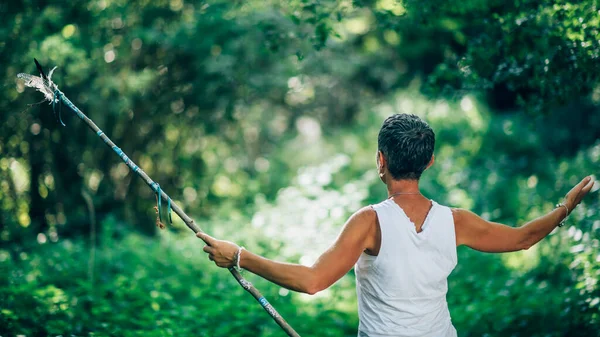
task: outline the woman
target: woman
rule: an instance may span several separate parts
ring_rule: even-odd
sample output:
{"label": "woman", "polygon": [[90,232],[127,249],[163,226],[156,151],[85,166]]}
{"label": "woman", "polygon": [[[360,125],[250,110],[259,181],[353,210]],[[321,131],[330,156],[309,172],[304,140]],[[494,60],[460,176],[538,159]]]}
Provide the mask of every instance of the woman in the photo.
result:
{"label": "woman", "polygon": [[569,192],[562,203],[549,213],[516,228],[488,221],[467,210],[445,207],[425,197],[419,191],[419,180],[422,173],[434,163],[435,134],[429,125],[416,116],[408,114],[396,114],[386,119],[379,133],[378,142],[377,166],[381,180],[387,185],[388,198],[377,205],[364,207],[350,217],[336,240],[311,267],[273,261],[248,251],[230,242],[215,239],[204,233],[197,233],[207,244],[203,249],[219,267],[238,266],[291,290],[312,294],[331,286],[355,265],[359,321],[359,336],[392,336],[447,337],[456,336],[456,331],[452,324],[446,300],[447,278],[457,263],[456,247],[462,244],[483,252],[508,252],[527,249],[541,240],[563,221],[591,189],[594,182],[591,177],[586,177]]}

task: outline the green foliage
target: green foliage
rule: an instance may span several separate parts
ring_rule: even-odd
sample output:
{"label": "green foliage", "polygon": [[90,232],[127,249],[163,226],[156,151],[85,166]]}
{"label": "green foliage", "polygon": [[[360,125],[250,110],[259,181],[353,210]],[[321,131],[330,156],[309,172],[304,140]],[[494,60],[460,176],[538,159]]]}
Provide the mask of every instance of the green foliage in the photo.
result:
{"label": "green foliage", "polygon": [[460,89],[483,89],[491,95],[491,103],[502,109],[513,109],[516,105],[525,106],[538,114],[557,104],[566,104],[591,94],[597,88],[599,68],[597,60],[600,55],[598,5],[597,1],[585,1],[574,3],[567,1],[475,1],[465,2],[459,6],[449,2],[435,3],[417,14],[419,19],[426,20],[425,25],[447,34],[451,40],[447,42],[447,54],[442,62],[434,70],[430,79],[432,88],[443,88],[447,85]]}
{"label": "green foliage", "polygon": [[[88,246],[82,240],[40,244],[32,253],[0,251],[0,268],[5,276],[0,283],[0,298],[3,304],[0,313],[0,335],[42,335],[149,336],[280,336],[280,330],[253,298],[242,289],[226,270],[216,270],[200,250],[199,240],[193,237],[185,239],[166,234],[159,240],[130,234],[125,239],[113,239],[115,233],[106,231],[102,237],[103,245],[97,252],[92,269]],[[357,322],[354,313],[336,309],[335,305],[323,300],[312,301],[308,304],[297,296],[250,275],[250,279],[301,334],[309,335],[314,327],[318,326],[323,336],[353,335]],[[119,224],[112,222],[103,225],[114,228]]]}
{"label": "green foliage", "polygon": [[[153,218],[154,194],[84,125],[63,110],[67,128],[58,127],[47,104],[26,107],[41,97],[13,79],[18,72],[34,73],[33,56],[48,67],[59,66],[54,78],[61,89],[210,234],[239,243],[270,258],[309,263],[334,239],[345,218],[362,205],[379,202],[386,194],[375,173],[376,135],[383,119],[391,113],[404,112],[422,115],[437,131],[436,164],[422,177],[423,192],[441,203],[470,209],[489,219],[517,226],[550,210],[579,178],[598,171],[600,156],[598,1],[397,1],[393,0],[359,1],[124,1],[73,2],[1,2],[0,57],[5,82],[0,101],[0,275],[0,335],[280,336],[279,328],[227,273],[211,265],[183,223],[177,218],[169,231],[157,235]],[[450,279],[449,302],[454,322],[462,336],[594,336],[600,323],[600,217],[598,192],[589,196],[562,229],[526,252],[490,256],[461,248],[459,265]],[[351,273],[316,298],[290,293],[253,275],[248,277],[302,335],[336,336],[357,335],[355,282]],[[95,263],[90,265],[89,234],[98,234]]]}

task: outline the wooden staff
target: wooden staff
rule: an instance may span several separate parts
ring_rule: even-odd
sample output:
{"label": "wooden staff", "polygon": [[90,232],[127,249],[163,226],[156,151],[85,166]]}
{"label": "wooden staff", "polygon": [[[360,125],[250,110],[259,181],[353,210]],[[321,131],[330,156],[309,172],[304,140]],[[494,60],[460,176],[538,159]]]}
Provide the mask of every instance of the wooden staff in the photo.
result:
{"label": "wooden staff", "polygon": [[[128,167],[145,181],[147,185],[153,189],[158,195],[168,201],[174,211],[194,233],[203,232],[198,226],[193,219],[188,216],[177,204],[173,203],[168,195],[160,188],[158,183],[155,182],[100,130],[98,126],[68,99],[50,79],[54,69],[51,70],[47,77],[39,64],[35,59],[36,66],[40,72],[40,77],[22,73],[18,73],[17,77],[24,80],[26,86],[35,88],[44,94],[45,98],[51,102],[54,109],[56,104],[64,103],[100,137],[108,147],[112,148],[115,153],[123,160]],[[237,269],[230,267],[229,271],[241,286],[253,296],[261,305],[264,309],[287,334],[288,336],[299,337],[299,335],[281,316],[276,310],[254,286],[241,275]]]}

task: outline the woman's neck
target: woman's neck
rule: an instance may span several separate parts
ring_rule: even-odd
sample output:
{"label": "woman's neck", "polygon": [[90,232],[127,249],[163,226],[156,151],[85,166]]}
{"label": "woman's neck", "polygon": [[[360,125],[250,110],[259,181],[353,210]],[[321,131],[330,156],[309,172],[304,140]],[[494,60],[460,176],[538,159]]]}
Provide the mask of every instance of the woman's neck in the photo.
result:
{"label": "woman's neck", "polygon": [[393,195],[412,194],[420,194],[419,185],[419,180],[393,180],[386,183],[388,192],[388,197]]}

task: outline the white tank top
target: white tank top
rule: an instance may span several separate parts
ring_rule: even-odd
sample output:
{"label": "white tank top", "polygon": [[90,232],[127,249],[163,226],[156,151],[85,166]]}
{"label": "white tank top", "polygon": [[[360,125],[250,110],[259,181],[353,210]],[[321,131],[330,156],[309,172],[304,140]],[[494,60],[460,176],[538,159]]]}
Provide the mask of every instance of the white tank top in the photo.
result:
{"label": "white tank top", "polygon": [[447,286],[447,278],[457,263],[456,243],[453,216],[451,210],[432,201],[432,206],[423,224],[421,233],[417,233],[415,226],[400,207],[391,198],[371,207],[376,211],[381,231],[381,243],[378,256],[373,256],[363,253],[357,261],[355,268],[358,302],[359,328],[358,337],[380,337],[385,336],[408,337],[456,337],[457,333],[452,324],[446,300]]}

